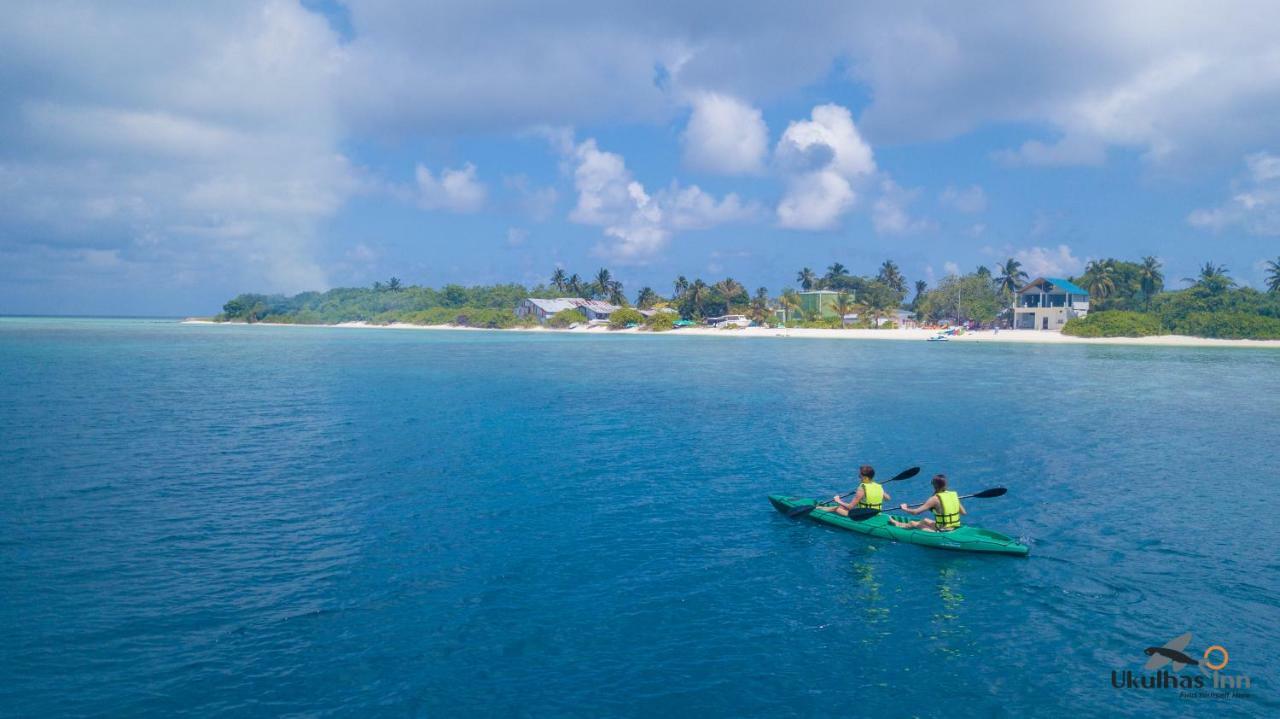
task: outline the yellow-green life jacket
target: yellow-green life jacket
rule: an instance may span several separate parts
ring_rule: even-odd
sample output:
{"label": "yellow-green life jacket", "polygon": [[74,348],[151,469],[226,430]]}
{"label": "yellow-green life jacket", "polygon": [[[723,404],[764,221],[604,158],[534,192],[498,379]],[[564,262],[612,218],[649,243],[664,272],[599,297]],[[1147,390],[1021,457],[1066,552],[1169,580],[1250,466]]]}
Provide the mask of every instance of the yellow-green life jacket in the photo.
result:
{"label": "yellow-green life jacket", "polygon": [[939,506],[932,510],[935,516],[935,524],[940,529],[952,529],[960,526],[960,503],[956,491],[947,490],[936,493]]}
{"label": "yellow-green life jacket", "polygon": [[884,495],[882,485],[873,481],[866,481],[861,484],[863,491],[863,497],[856,506],[859,508],[881,509]]}

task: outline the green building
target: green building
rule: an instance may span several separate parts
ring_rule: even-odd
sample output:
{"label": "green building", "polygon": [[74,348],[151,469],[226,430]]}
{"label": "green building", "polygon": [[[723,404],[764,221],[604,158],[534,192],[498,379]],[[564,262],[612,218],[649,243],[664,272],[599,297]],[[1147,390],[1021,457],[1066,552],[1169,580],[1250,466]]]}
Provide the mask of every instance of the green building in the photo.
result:
{"label": "green building", "polygon": [[840,293],[832,290],[813,290],[798,293],[800,300],[800,308],[805,317],[814,317],[819,316],[824,319],[837,318],[838,314],[835,308],[837,298]]}

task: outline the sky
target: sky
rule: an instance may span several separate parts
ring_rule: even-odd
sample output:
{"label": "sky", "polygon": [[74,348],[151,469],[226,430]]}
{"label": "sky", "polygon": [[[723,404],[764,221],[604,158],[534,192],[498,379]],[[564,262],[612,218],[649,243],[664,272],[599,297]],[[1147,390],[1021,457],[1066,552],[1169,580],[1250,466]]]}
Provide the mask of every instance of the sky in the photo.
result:
{"label": "sky", "polygon": [[715,281],[726,276],[779,294],[804,266],[820,271],[835,260],[864,275],[893,258],[909,279],[928,281],[1017,258],[1031,275],[1072,276],[1092,258],[1159,256],[1173,288],[1206,261],[1226,265],[1240,283],[1261,287],[1265,261],[1280,256],[1280,5],[1276,3],[1082,2],[977,3],[851,2],[469,2],[230,0],[212,3],[38,1],[5,3],[0,45],[0,313],[165,315],[210,314],[239,292],[296,293],[388,279],[426,285],[546,282],[556,267],[588,277],[607,266],[632,295],[645,284],[667,294],[676,275]]}

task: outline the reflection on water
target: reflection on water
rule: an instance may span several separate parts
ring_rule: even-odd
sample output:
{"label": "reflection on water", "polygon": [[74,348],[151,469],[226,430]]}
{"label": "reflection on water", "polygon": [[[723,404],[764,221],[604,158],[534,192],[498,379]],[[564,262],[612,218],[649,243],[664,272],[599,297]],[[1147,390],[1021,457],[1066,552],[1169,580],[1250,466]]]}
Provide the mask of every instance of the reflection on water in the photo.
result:
{"label": "reflection on water", "polygon": [[936,587],[940,601],[932,617],[932,639],[940,643],[939,650],[946,655],[958,656],[966,654],[973,643],[969,629],[962,620],[961,613],[964,602],[964,596],[960,591],[962,579],[960,569],[950,564],[939,566]]}
{"label": "reflection on water", "polygon": [[872,563],[865,561],[855,561],[852,568],[859,586],[862,590],[861,596],[865,621],[869,625],[881,624],[889,618],[889,610],[884,600],[881,585],[876,576],[877,569]]}

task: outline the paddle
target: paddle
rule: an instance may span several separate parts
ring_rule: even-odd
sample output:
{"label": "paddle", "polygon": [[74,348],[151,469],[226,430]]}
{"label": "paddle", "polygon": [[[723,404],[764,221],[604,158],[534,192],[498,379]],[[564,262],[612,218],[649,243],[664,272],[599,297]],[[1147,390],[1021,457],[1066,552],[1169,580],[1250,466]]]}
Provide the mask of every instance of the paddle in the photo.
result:
{"label": "paddle", "polygon": [[[852,520],[857,521],[861,521],[867,519],[880,513],[882,510],[871,508],[857,508],[849,511],[847,517]],[[1002,496],[1007,493],[1007,489],[1003,487],[997,487],[976,493],[959,497],[957,499],[982,498],[992,498]],[[899,508],[894,507],[883,511],[892,511]]]}
{"label": "paddle", "polygon": [[[792,510],[788,511],[786,516],[793,517],[812,512],[817,506],[827,506],[833,503],[830,501],[793,508]],[[912,467],[881,483],[886,484],[892,482],[911,478],[917,475],[921,471],[920,467]],[[841,495],[841,499],[852,496],[856,493],[857,489],[845,495]]]}

